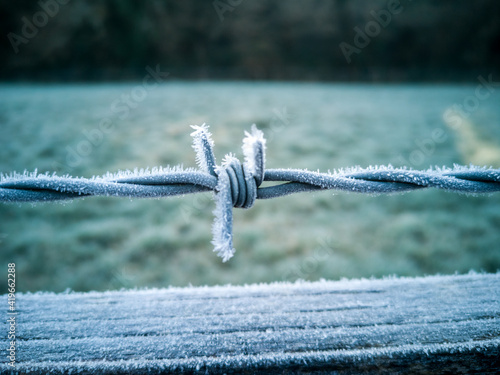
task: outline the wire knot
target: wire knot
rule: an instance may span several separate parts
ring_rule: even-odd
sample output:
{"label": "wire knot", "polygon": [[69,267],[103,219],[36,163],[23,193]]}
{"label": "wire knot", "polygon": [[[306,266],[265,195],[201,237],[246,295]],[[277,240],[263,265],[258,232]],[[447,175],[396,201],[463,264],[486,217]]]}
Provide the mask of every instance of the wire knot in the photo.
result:
{"label": "wire knot", "polygon": [[[387,166],[377,166],[364,169],[359,167],[327,173],[313,172],[300,169],[272,169],[265,171],[265,140],[262,133],[253,125],[251,133],[246,132],[242,147],[245,160],[243,164],[231,154],[227,155],[220,166],[216,164],[213,149],[213,143],[207,125],[193,126],[193,146],[200,171],[186,170],[180,167],[125,171],[88,179],[44,174],[30,173],[5,175],[0,172],[0,202],[28,202],[67,199],[89,196],[162,197],[209,191],[213,191],[216,207],[214,211],[213,240],[214,250],[225,262],[233,256],[232,207],[251,208],[257,199],[269,199],[294,193],[330,189],[373,194],[403,192],[427,188],[435,188],[459,193],[474,194],[500,192],[500,169],[472,167],[463,167],[455,165],[454,169],[440,168],[423,171]],[[259,187],[264,180],[285,182],[274,186]]]}
{"label": "wire knot", "polygon": [[246,163],[242,165],[238,159],[231,155],[227,155],[225,159],[222,168],[218,169],[219,179],[221,173],[227,174],[231,195],[232,206],[239,208],[248,208],[252,207],[257,197],[257,189],[258,187],[257,182]]}
{"label": "wire knot", "polygon": [[193,146],[197,155],[196,160],[200,168],[218,179],[215,189],[216,208],[214,212],[215,218],[213,226],[213,237],[214,250],[225,261],[231,258],[235,252],[232,240],[232,207],[249,208],[253,206],[257,197],[257,190],[264,179],[265,165],[265,140],[262,132],[253,125],[251,133],[245,132],[242,149],[245,159],[243,166],[233,154],[227,154],[221,166],[217,166],[213,152],[213,142],[207,126],[204,124],[200,126],[192,126],[196,131],[192,133],[193,139]]}

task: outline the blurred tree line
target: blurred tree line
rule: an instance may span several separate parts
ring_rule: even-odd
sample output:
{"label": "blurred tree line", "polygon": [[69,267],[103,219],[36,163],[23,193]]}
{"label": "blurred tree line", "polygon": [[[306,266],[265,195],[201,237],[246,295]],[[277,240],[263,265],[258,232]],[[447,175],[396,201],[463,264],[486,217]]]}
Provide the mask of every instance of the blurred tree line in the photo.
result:
{"label": "blurred tree line", "polygon": [[159,65],[174,78],[341,80],[470,80],[480,73],[496,73],[500,66],[500,0],[418,0],[323,0],[184,0],[180,1],[166,0],[0,0],[1,56],[1,80],[106,80],[143,78],[146,66]]}

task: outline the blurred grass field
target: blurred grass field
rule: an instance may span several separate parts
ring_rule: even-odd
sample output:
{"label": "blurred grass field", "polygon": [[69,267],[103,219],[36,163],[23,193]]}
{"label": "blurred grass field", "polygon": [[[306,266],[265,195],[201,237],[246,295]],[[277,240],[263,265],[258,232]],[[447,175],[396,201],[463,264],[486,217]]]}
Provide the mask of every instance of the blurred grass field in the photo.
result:
{"label": "blurred grass field", "polygon": [[[472,270],[494,272],[500,269],[500,194],[475,197],[430,190],[390,196],[369,196],[329,191],[296,195],[256,203],[250,210],[234,209],[235,257],[225,264],[212,252],[211,231],[213,204],[210,193],[157,200],[135,200],[97,197],[63,203],[33,204],[0,204],[0,258],[6,273],[7,263],[16,262],[17,291],[101,290],[149,286],[235,284],[284,280],[401,275],[447,274]],[[210,124],[218,162],[230,151],[240,158],[243,133],[255,122],[267,137],[267,168],[305,168],[323,171],[346,167],[390,164],[424,170],[431,166],[476,163],[500,167],[500,93],[496,91],[473,108],[465,106],[459,126],[449,126],[453,106],[468,104],[467,98],[474,96],[475,85],[340,85],[336,84],[171,82],[155,87],[135,101],[137,84],[53,85],[0,85],[0,172],[49,171],[87,177],[120,170],[167,165],[195,166],[189,124]],[[112,123],[112,129],[89,149],[81,146],[104,118]]]}

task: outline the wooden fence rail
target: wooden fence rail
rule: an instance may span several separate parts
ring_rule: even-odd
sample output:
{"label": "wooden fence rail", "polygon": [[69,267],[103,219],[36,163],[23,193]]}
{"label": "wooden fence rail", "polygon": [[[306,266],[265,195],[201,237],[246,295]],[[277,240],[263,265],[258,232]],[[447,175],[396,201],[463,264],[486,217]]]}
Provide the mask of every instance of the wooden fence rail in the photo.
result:
{"label": "wooden fence rail", "polygon": [[[397,278],[269,284],[265,285],[202,287],[57,294],[52,293],[18,294],[16,324],[16,365],[13,370],[7,363],[5,354],[0,365],[0,373],[37,374],[105,374],[196,373],[275,374],[299,373],[303,374],[440,373],[500,373],[500,273],[410,278]],[[6,308],[2,308],[2,353],[7,353],[9,344]],[[7,308],[7,295],[2,295],[0,302]]]}

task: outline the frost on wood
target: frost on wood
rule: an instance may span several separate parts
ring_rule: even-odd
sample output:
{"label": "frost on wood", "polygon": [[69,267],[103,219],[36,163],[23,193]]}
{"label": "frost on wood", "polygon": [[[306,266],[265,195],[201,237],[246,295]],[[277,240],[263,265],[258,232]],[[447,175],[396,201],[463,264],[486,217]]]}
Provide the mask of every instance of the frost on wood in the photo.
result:
{"label": "frost on wood", "polygon": [[[459,373],[458,368],[471,373],[496,373],[500,365],[500,274],[470,274],[465,275],[433,276],[422,278],[396,278],[286,283],[282,282],[254,285],[177,288],[78,293],[18,293],[15,298],[23,309],[16,319],[16,366],[14,374],[105,374],[146,373],[254,374],[313,373],[317,374],[392,373]],[[0,362],[0,373],[9,374],[11,370],[5,360]],[[9,348],[7,334],[0,337],[0,345]],[[1,309],[0,318],[7,323],[7,309]],[[7,307],[7,295],[2,295],[0,302]]]}

